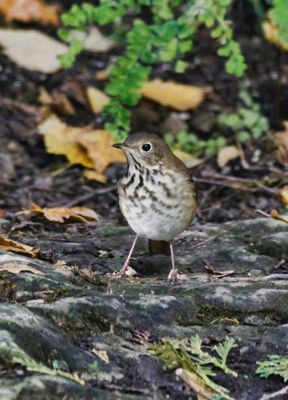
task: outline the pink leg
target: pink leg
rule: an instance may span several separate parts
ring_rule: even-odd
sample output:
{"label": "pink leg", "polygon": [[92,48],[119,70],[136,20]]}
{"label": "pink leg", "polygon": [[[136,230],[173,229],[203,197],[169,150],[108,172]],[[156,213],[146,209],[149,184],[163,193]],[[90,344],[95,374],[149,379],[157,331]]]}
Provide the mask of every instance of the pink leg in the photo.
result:
{"label": "pink leg", "polygon": [[172,268],[168,276],[168,280],[173,282],[177,282],[179,279],[179,275],[177,269],[175,267],[175,258],[173,244],[170,243],[170,252],[171,256]]}
{"label": "pink leg", "polygon": [[123,266],[120,271],[115,274],[122,276],[126,275],[128,276],[132,276],[137,274],[135,270],[129,266],[129,262],[134,250],[136,243],[138,239],[138,235],[136,235],[130,250],[127,258]]}

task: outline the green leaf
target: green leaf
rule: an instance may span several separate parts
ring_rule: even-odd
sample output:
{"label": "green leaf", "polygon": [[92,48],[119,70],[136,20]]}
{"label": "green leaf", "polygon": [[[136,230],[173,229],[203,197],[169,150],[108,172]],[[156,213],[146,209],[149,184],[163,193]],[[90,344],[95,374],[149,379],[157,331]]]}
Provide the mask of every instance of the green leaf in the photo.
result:
{"label": "green leaf", "polygon": [[269,355],[267,361],[257,362],[258,367],[256,371],[257,374],[261,377],[266,378],[272,375],[277,375],[284,379],[284,383],[288,381],[288,356],[286,355]]}
{"label": "green leaf", "polygon": [[175,72],[178,73],[184,73],[186,70],[188,66],[188,63],[184,61],[180,60],[179,59],[176,63],[175,68]]}

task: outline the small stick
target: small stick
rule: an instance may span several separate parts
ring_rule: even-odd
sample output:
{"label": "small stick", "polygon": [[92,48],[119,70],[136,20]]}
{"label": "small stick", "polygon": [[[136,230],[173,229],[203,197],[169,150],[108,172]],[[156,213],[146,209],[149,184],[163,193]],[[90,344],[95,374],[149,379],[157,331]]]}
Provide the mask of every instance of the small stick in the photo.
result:
{"label": "small stick", "polygon": [[90,200],[96,196],[99,195],[105,194],[111,192],[117,188],[116,184],[111,186],[97,189],[87,194],[81,196],[67,203],[66,203],[65,207],[70,208],[68,207],[72,207],[80,203]]}
{"label": "small stick", "polygon": [[281,395],[287,394],[288,392],[288,386],[285,386],[285,387],[275,392],[269,394],[265,394],[258,400],[270,400],[280,396]]}

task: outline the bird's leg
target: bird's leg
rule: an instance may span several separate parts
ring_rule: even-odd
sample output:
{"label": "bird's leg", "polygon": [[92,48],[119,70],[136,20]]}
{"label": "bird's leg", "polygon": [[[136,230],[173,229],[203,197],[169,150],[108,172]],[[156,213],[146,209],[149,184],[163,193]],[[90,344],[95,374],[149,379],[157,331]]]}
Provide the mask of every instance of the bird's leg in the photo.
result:
{"label": "bird's leg", "polygon": [[181,279],[176,268],[175,267],[175,258],[173,245],[174,244],[170,243],[170,252],[171,256],[172,268],[168,276],[168,280],[172,282],[176,282],[180,280],[178,279]]}
{"label": "bird's leg", "polygon": [[134,250],[138,237],[138,235],[136,235],[130,250],[127,258],[123,266],[120,271],[116,273],[116,275],[123,276],[133,276],[137,274],[137,273],[134,269],[129,266],[129,262]]}

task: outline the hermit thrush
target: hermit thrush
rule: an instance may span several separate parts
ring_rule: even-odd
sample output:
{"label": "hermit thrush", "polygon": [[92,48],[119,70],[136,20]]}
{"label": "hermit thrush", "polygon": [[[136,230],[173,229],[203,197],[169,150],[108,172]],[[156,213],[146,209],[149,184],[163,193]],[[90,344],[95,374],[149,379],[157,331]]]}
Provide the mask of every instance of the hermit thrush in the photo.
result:
{"label": "hermit thrush", "polygon": [[172,268],[167,279],[176,282],[179,276],[176,268],[172,240],[189,226],[195,215],[197,205],[196,200],[196,189],[192,178],[187,167],[172,152],[166,143],[158,135],[147,133],[137,133],[129,136],[123,143],[116,144],[112,146],[124,149],[128,163],[127,174],[120,179],[118,186],[120,208],[128,223],[135,232],[136,236],[124,265],[118,274],[125,275],[133,275],[135,271],[128,265],[138,237],[144,237],[154,241],[164,241],[170,243],[170,248]]}

